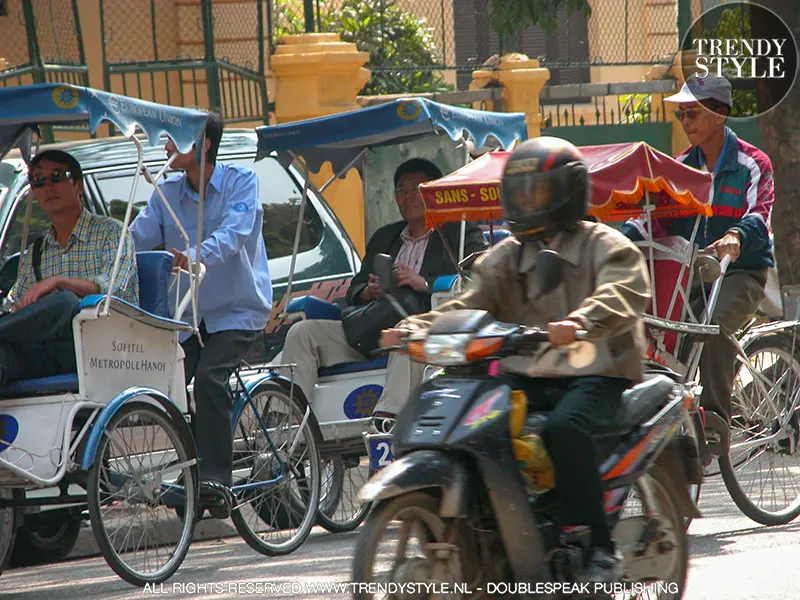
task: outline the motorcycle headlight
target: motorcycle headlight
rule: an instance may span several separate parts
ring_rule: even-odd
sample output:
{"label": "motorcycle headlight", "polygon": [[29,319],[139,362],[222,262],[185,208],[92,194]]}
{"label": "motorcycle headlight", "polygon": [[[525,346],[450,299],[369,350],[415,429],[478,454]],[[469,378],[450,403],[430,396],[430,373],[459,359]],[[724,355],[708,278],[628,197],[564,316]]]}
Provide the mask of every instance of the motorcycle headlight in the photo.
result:
{"label": "motorcycle headlight", "polygon": [[467,362],[466,350],[472,336],[469,334],[443,334],[429,336],[425,342],[424,347],[424,352],[425,360],[428,364],[441,365],[457,365]]}

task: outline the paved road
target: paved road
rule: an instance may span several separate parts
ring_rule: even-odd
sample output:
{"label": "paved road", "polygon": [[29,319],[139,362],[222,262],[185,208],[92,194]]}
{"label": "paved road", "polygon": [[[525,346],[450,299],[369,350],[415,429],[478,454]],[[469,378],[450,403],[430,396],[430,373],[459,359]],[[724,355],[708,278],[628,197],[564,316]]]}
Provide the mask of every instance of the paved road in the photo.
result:
{"label": "paved road", "polygon": [[[797,558],[800,554],[800,521],[782,527],[764,528],[742,516],[730,500],[720,478],[708,479],[699,504],[706,517],[693,523],[690,532],[692,559],[688,586],[684,598],[692,600],[733,600],[800,597],[800,571],[797,567]],[[175,577],[164,585],[162,598],[291,598],[295,600],[315,600],[347,598],[345,594],[309,594],[296,591],[299,583],[347,582],[356,533],[332,535],[316,528],[306,544],[292,555],[280,558],[268,558],[256,554],[237,537],[195,542],[182,568]],[[72,559],[55,565],[7,571],[0,579],[0,595],[4,599],[46,600],[57,599],[127,599],[149,597],[155,595],[128,585],[117,578],[100,557]],[[206,522],[200,524],[199,535],[227,535],[231,531],[218,523]],[[92,552],[91,544],[83,542],[76,550],[78,554]],[[218,588],[192,589],[192,584],[217,584]],[[284,588],[267,590],[267,585],[289,584]]]}

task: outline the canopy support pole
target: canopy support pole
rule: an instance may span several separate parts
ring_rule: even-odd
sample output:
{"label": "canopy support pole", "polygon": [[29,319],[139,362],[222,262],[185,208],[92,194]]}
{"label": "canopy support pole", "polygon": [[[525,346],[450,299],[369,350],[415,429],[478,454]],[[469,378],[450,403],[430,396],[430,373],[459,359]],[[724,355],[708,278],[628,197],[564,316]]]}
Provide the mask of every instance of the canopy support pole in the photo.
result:
{"label": "canopy support pole", "polygon": [[459,276],[463,279],[465,279],[465,274],[463,270],[460,266],[460,262],[456,258],[447,240],[444,235],[440,225],[436,222],[435,227],[443,243],[444,247],[455,267]]}
{"label": "canopy support pole", "polygon": [[198,216],[195,261],[192,261],[189,246],[189,242],[187,238],[187,257],[189,261],[190,283],[190,291],[191,295],[193,324],[195,330],[195,334],[201,347],[205,347],[199,331],[198,312],[198,306],[199,286],[198,282],[200,275],[201,245],[203,240],[202,233],[203,216],[205,195],[207,186],[205,179],[205,173],[207,157],[207,150],[205,145],[206,137],[204,132],[201,142],[200,157],[200,188],[198,191]]}
{"label": "canopy support pole", "polygon": [[[644,207],[647,215],[647,231],[651,241],[651,243],[654,239],[652,225],[652,211],[654,207],[650,202],[650,195],[648,190],[645,190],[645,194],[646,202]],[[655,285],[654,252],[652,244],[649,249],[649,265],[651,282]],[[657,294],[653,293],[652,297],[653,313],[654,315],[658,316],[657,305]]]}
{"label": "canopy support pole", "polygon": [[110,302],[113,294],[121,263],[122,256],[126,241],[126,236],[132,213],[133,203],[138,185],[139,179],[138,173],[140,173],[144,167],[143,158],[143,149],[141,143],[135,136],[131,136],[137,151],[137,174],[134,178],[129,196],[128,203],[124,219],[111,276],[108,285],[105,301],[101,315],[106,317],[109,313]]}
{"label": "canopy support pole", "polygon": [[466,214],[462,214],[460,234],[459,259],[459,264],[464,258],[465,246],[466,224]]}
{"label": "canopy support pole", "polygon": [[364,148],[349,162],[341,169],[337,172],[332,175],[318,191],[322,194],[335,180],[339,178],[353,168],[358,161],[366,154],[368,148]]}
{"label": "canopy support pole", "polygon": [[[303,165],[304,182],[303,191],[300,204],[297,224],[289,272],[286,292],[284,298],[284,308],[278,317],[283,319],[286,315],[286,309],[291,299],[291,294],[297,255],[298,254],[300,238],[302,231],[302,225],[304,221],[304,215],[310,181],[309,180],[309,169],[304,160]],[[289,153],[293,160],[297,160],[297,156],[290,151]]]}

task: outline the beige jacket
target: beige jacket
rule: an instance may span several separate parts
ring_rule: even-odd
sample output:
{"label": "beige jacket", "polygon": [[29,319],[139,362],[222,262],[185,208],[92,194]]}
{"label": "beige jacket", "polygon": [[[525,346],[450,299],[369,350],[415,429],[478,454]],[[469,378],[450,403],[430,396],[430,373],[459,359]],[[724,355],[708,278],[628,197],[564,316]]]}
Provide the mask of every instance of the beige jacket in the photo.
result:
{"label": "beige jacket", "polygon": [[576,231],[559,234],[550,245],[564,260],[563,283],[552,292],[539,298],[535,269],[540,248],[535,244],[523,244],[514,238],[505,239],[477,262],[469,288],[457,298],[438,307],[436,311],[410,317],[398,326],[413,329],[427,328],[440,313],[461,309],[485,309],[501,322],[544,327],[550,322],[568,319],[580,323],[589,333],[590,341],[577,342],[567,348],[556,349],[545,343],[536,355],[511,357],[503,360],[503,370],[533,377],[565,377],[597,375],[627,378],[637,382],[642,380],[645,345],[641,316],[647,309],[652,294],[644,257],[638,248],[621,233],[601,223],[580,222]]}

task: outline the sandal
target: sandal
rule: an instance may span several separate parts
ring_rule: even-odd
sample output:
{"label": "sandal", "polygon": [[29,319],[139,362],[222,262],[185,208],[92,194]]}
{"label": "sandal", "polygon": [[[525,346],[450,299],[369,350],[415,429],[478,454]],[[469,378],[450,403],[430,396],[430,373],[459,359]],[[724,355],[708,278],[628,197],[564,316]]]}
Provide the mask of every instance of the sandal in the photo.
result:
{"label": "sandal", "polygon": [[228,519],[231,515],[233,504],[233,496],[229,487],[215,480],[205,480],[200,482],[199,487],[200,507],[206,509],[214,519]]}

